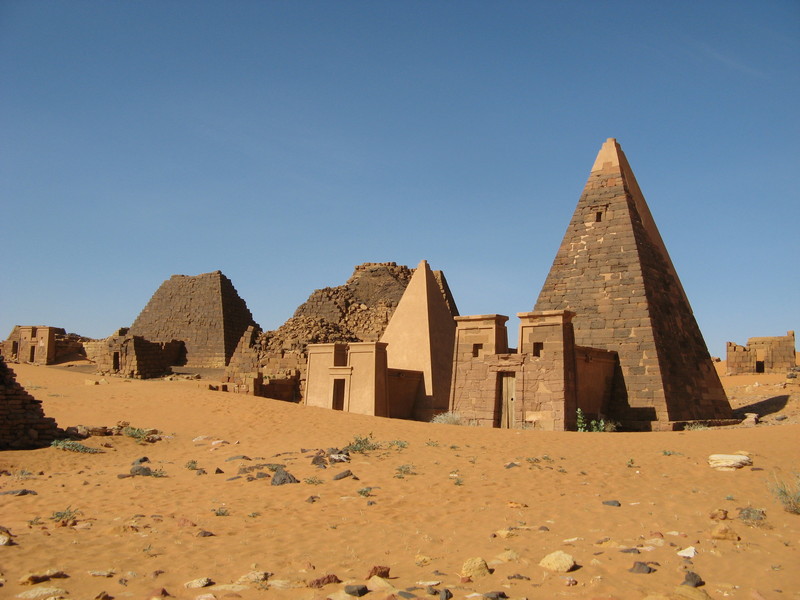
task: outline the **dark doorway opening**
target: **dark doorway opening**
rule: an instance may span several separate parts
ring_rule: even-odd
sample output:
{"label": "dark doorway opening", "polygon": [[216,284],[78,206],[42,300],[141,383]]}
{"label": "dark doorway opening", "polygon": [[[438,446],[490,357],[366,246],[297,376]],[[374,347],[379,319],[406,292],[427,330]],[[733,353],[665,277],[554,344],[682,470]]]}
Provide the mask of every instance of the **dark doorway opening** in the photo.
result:
{"label": "dark doorway opening", "polygon": [[333,388],[332,409],[342,411],[344,408],[345,386],[345,379],[334,379],[333,384]]}

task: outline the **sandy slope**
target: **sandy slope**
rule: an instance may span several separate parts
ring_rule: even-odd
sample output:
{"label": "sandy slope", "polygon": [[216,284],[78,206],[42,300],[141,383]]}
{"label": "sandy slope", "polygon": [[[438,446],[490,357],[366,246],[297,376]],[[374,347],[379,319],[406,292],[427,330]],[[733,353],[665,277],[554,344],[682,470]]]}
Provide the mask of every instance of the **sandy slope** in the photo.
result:
{"label": "sandy slope", "polygon": [[[700,575],[709,598],[800,598],[800,516],[786,513],[769,489],[772,482],[800,470],[800,393],[777,376],[723,378],[737,408],[769,414],[758,427],[667,433],[534,433],[427,424],[350,415],[251,397],[206,391],[200,381],[109,381],[108,385],[85,386],[86,375],[69,369],[12,365],[18,378],[61,425],[113,425],[120,421],[161,430],[169,437],[153,444],[140,444],[128,437],[91,437],[84,444],[105,451],[101,454],[81,454],[53,449],[0,453],[0,491],[28,488],[38,495],[0,496],[0,524],[12,530],[15,546],[0,547],[1,597],[12,597],[35,588],[62,588],[73,598],[95,598],[102,590],[114,598],[145,598],[162,587],[174,597],[191,599],[210,592],[217,598],[324,598],[341,593],[344,583],[311,590],[303,583],[333,572],[346,583],[363,583],[373,565],[390,566],[392,586],[428,598],[422,582],[439,581],[460,599],[476,592],[504,591],[511,598],[639,598],[673,592],[688,569]],[[312,449],[338,447],[369,433],[382,449],[352,456],[352,463],[321,469],[311,465]],[[282,463],[301,483],[273,487],[268,479],[235,478],[240,468],[269,463]],[[754,467],[731,472],[716,472],[706,465],[709,453],[751,452]],[[552,573],[537,565],[544,556],[559,549],[573,555],[579,566],[568,574]],[[724,508],[740,541],[711,540],[711,511]],[[494,573],[462,584],[459,576],[463,563],[473,556],[487,560]],[[118,478],[142,455],[167,477]],[[59,568],[70,576],[30,586],[17,583],[25,574]],[[755,527],[735,517],[747,506],[766,510],[766,521]],[[268,583],[229,586],[253,569],[273,573]],[[50,516],[69,507],[81,512],[74,526],[58,527]],[[206,575],[217,585],[197,590],[183,588],[186,582]],[[647,561],[656,570],[649,574],[630,573],[634,561]],[[691,545],[699,552],[690,562],[675,553]],[[360,478],[331,479],[347,468]],[[185,467],[190,460],[208,472],[207,476]],[[372,591],[366,598],[386,598],[390,591]],[[89,575],[89,571],[114,570],[110,577]],[[639,548],[639,554],[622,553],[623,548]],[[619,500],[620,507],[604,505],[605,500]],[[197,537],[202,529],[215,535]]]}

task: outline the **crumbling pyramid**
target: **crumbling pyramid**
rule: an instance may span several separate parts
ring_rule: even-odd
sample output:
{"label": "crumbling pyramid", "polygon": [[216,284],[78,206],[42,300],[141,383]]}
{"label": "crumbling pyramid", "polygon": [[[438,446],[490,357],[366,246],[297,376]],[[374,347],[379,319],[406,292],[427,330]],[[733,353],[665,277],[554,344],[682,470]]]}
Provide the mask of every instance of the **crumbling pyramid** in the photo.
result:
{"label": "crumbling pyramid", "polygon": [[31,396],[16,380],[14,371],[7,366],[2,356],[0,356],[0,450],[13,449],[29,449],[47,446],[62,433],[59,429],[54,419],[45,416],[40,401]]}
{"label": "crumbling pyramid", "polygon": [[186,365],[196,367],[225,368],[247,326],[256,324],[244,300],[240,297],[229,279],[219,271],[194,276],[174,275],[160,286],[127,332],[133,336],[140,336],[152,342],[184,341],[186,350]]}
{"label": "crumbling pyramid", "polygon": [[380,341],[387,343],[387,361],[390,368],[423,372],[424,396],[415,405],[415,418],[428,421],[435,413],[446,411],[449,403],[455,331],[456,327],[454,316],[458,316],[454,303],[446,298],[447,286],[442,274],[437,278],[426,261],[422,260],[415,271]]}
{"label": "crumbling pyramid", "polygon": [[601,148],[535,307],[535,311],[568,309],[578,314],[573,320],[576,344],[618,351],[619,361],[609,413],[629,426],[644,429],[669,427],[669,422],[689,420],[730,418],[731,410],[685,293],[646,203],[624,154],[615,139],[609,138]]}

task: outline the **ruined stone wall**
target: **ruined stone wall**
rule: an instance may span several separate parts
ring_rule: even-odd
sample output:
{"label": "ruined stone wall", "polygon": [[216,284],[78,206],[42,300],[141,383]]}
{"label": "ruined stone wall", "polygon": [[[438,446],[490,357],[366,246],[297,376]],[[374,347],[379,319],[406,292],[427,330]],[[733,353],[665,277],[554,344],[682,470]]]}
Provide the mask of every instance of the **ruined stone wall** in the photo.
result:
{"label": "ruined stone wall", "polygon": [[13,449],[26,449],[47,446],[62,433],[53,419],[45,416],[40,401],[31,396],[16,380],[14,372],[6,364],[4,359],[0,355],[0,450]]}
{"label": "ruined stone wall", "polygon": [[728,375],[756,373],[756,353],[751,351],[748,347],[739,345],[732,342],[726,342],[726,369]]}
{"label": "ruined stone wall", "polygon": [[255,323],[245,303],[239,296],[229,279],[219,271],[194,276],[174,275],[161,285],[130,328],[130,334],[155,342],[184,341],[186,350],[186,362],[188,366],[212,368],[225,368],[245,329]]}
{"label": "ruined stone wall", "polygon": [[727,342],[726,366],[728,375],[756,373],[785,373],[796,365],[795,337],[794,331],[789,331],[786,336],[764,337],[757,337],[749,338],[746,347],[738,345],[732,342]]}

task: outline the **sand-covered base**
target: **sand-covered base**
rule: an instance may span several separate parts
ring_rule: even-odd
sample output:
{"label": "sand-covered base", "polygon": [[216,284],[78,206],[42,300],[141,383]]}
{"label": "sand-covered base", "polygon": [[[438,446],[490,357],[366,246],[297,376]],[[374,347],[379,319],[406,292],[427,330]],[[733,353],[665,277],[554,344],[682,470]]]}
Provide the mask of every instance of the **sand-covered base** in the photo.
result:
{"label": "sand-covered base", "polygon": [[[119,421],[163,431],[165,439],[143,444],[128,436],[91,437],[82,443],[104,453],[88,454],[52,449],[0,452],[0,492],[27,488],[37,494],[0,496],[0,524],[12,531],[14,545],[0,547],[1,597],[10,598],[42,588],[57,588],[67,598],[146,598],[163,589],[175,598],[338,598],[347,584],[366,584],[372,591],[365,598],[408,597],[433,598],[426,586],[450,590],[456,599],[501,591],[511,598],[735,598],[751,600],[800,598],[800,515],[786,513],[770,487],[779,479],[791,484],[800,468],[800,392],[779,376],[722,378],[736,407],[765,416],[759,426],[669,433],[542,433],[427,424],[350,415],[246,396],[207,391],[203,381],[126,381],[110,378],[107,385],[86,386],[87,375],[74,369],[9,365],[59,425],[113,426]],[[370,434],[381,449],[351,454],[352,462],[320,468],[311,464],[316,450],[342,446]],[[710,454],[748,452],[753,466],[727,472],[711,470],[707,461]],[[559,550],[570,554],[578,565],[568,573],[554,573],[538,565],[544,556]],[[486,561],[492,573],[462,581],[462,565],[477,556]],[[300,483],[272,486],[269,465],[282,464]],[[136,459],[146,456],[158,476],[125,477]],[[373,566],[389,566],[388,590],[366,579]],[[19,582],[29,574],[43,574],[50,569],[67,575],[27,586]],[[745,521],[737,517],[742,508],[763,509],[766,519]],[[342,581],[315,590],[306,584],[329,573]],[[236,583],[252,570],[271,573],[267,581]],[[52,516],[68,510],[77,511],[76,520],[59,527]],[[706,583],[700,588],[679,587],[690,570]],[[206,576],[215,584],[201,589],[186,589],[185,583]],[[653,573],[629,572],[636,560],[648,564]],[[692,559],[677,554],[691,546],[697,551]],[[346,468],[358,477],[334,480]]]}

